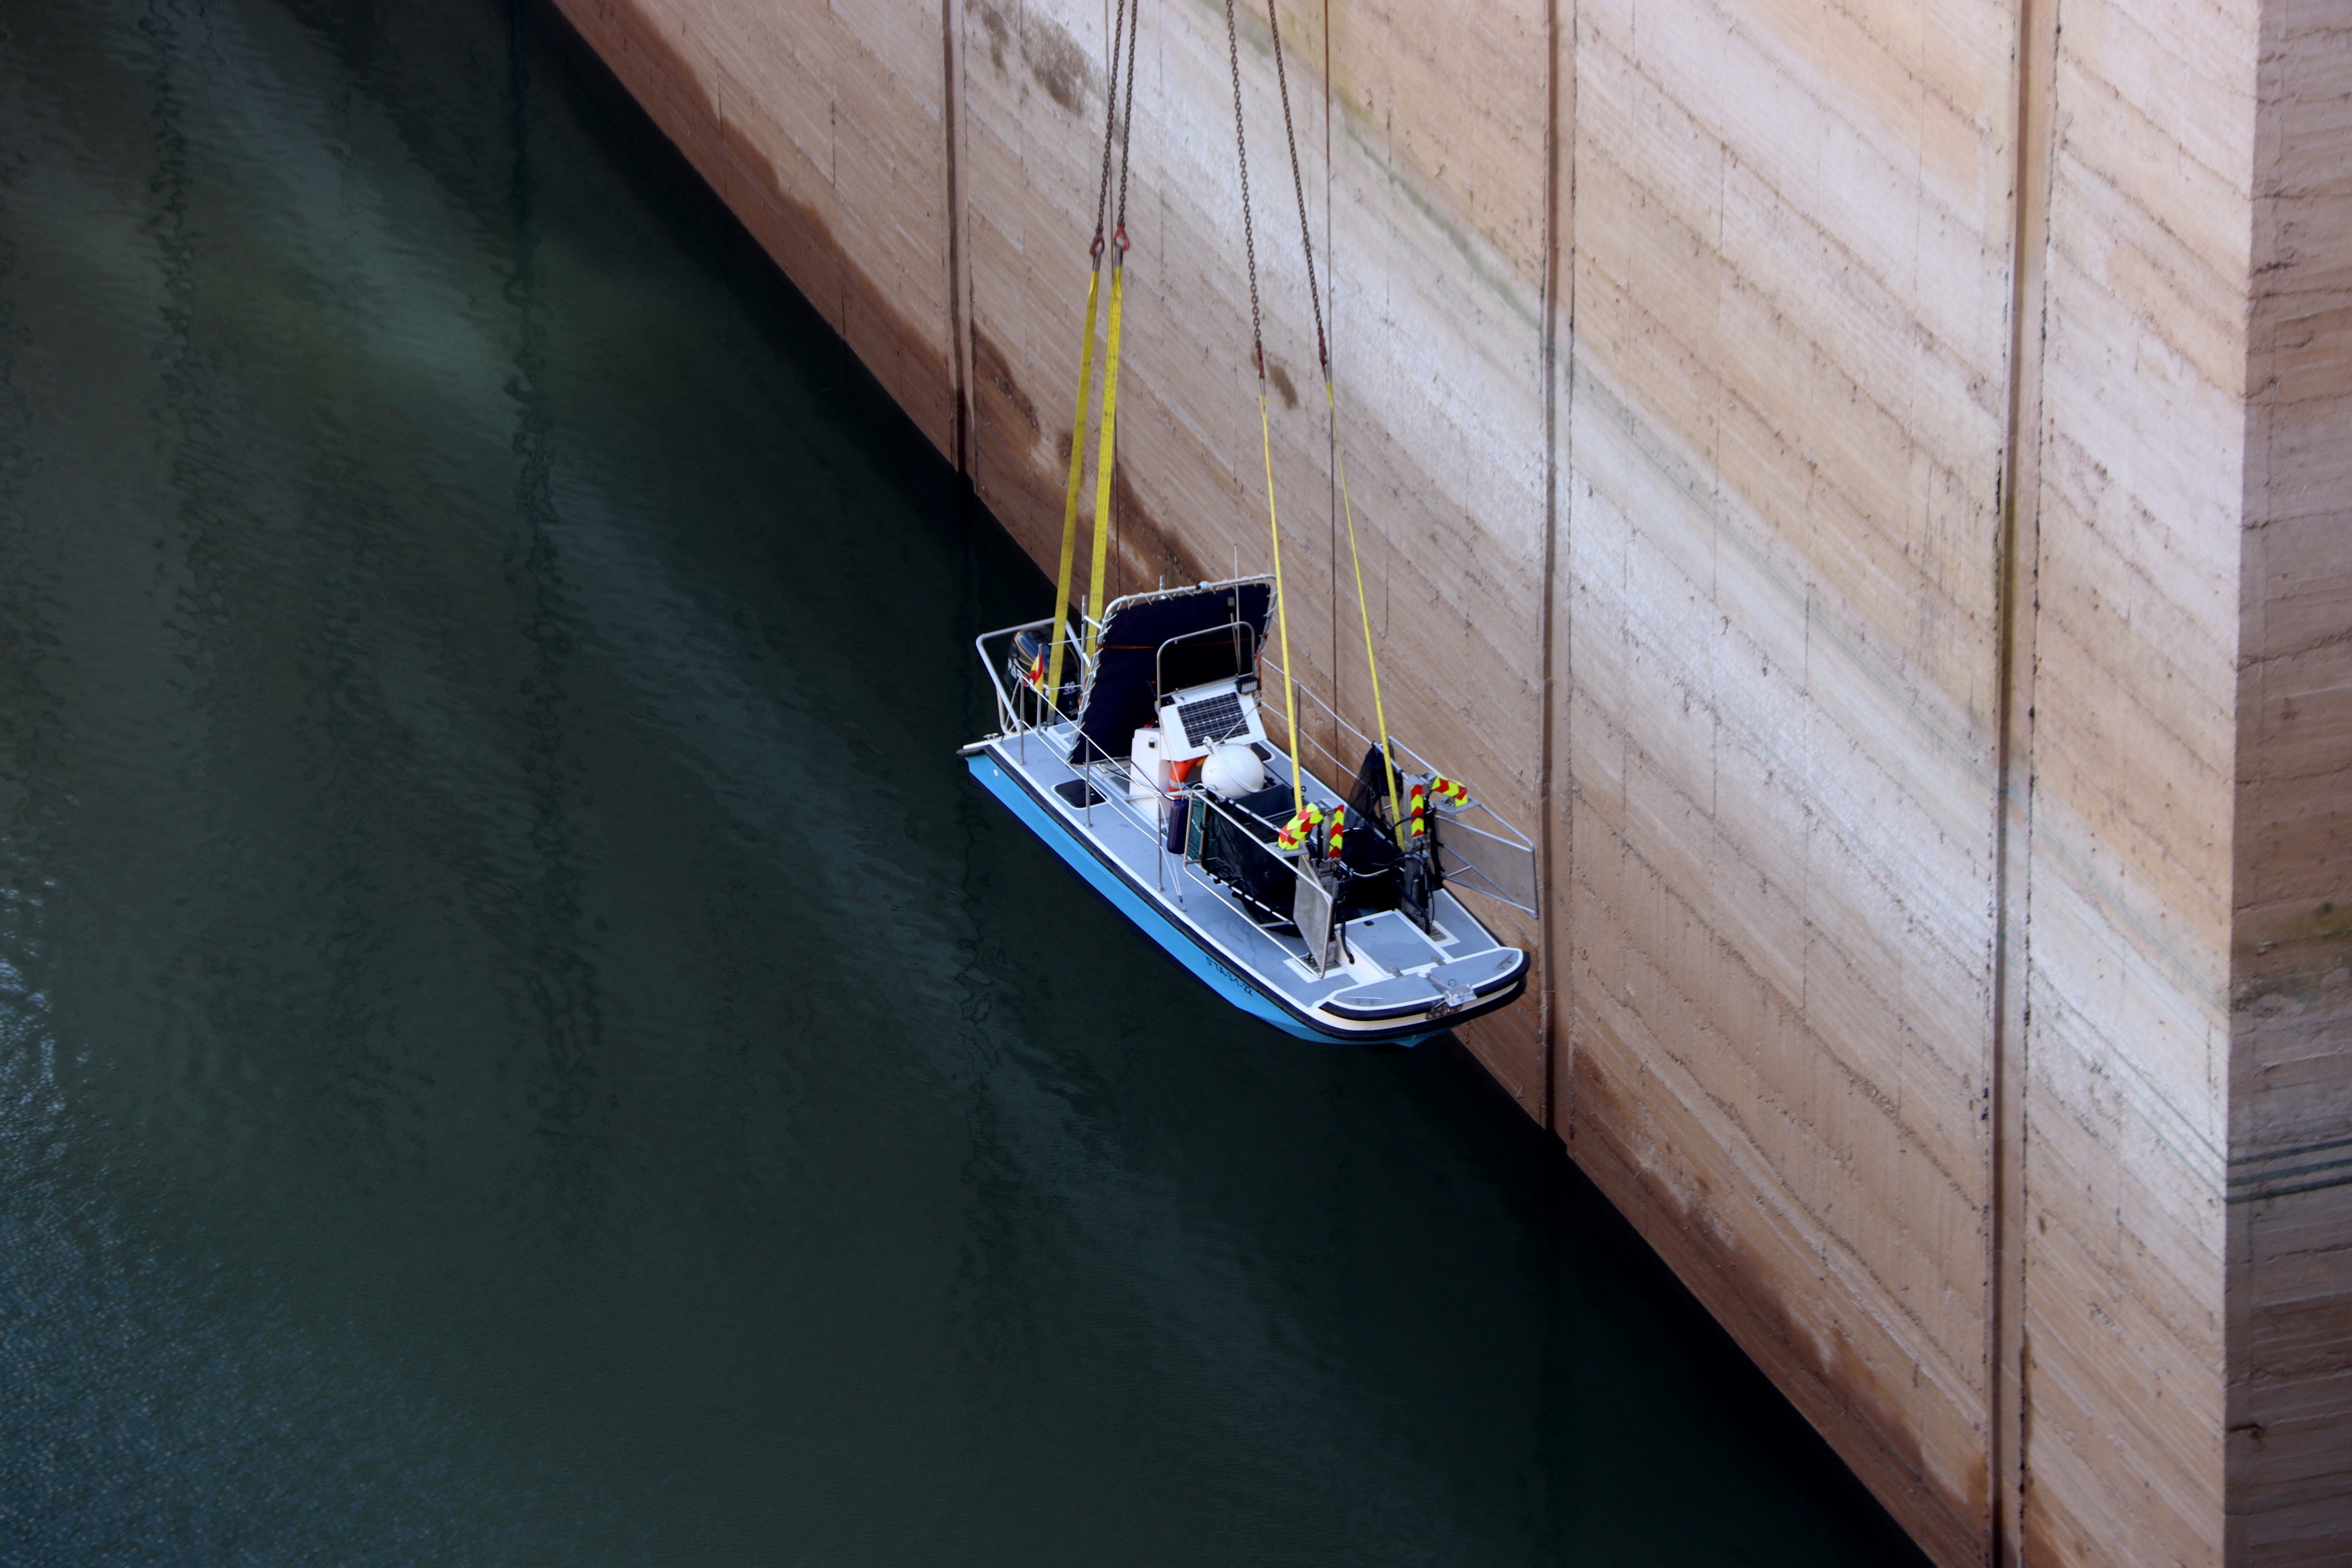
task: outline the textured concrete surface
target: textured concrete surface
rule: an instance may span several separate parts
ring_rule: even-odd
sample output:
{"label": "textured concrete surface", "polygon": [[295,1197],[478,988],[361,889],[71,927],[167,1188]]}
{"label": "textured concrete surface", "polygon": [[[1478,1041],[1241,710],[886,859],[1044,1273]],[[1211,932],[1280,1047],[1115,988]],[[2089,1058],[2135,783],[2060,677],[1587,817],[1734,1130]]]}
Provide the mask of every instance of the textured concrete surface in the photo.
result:
{"label": "textured concrete surface", "polygon": [[[1474,1034],[1471,1047],[1587,1167],[1940,1563],[2273,1563],[2352,1559],[2352,16],[2338,0],[1489,0],[1286,3],[1282,16],[1392,724],[1544,837],[1546,994]],[[1109,40],[1103,0],[559,0],[572,21],[1035,556],[1056,542]],[[1139,47],[1115,576],[1125,588],[1263,564],[1266,550],[1222,7],[1158,0]],[[1241,31],[1296,663],[1360,723],[1365,703],[1264,11]]]}

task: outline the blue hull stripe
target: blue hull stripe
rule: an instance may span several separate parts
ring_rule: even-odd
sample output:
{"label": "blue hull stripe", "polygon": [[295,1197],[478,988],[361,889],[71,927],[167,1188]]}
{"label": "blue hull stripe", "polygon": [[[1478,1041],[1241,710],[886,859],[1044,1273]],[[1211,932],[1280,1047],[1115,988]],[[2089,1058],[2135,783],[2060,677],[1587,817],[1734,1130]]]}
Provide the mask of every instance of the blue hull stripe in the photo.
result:
{"label": "blue hull stripe", "polygon": [[[1107,866],[989,756],[982,752],[968,759],[972,774],[1088,882],[1183,966],[1237,1007],[1290,1035],[1308,1040],[1362,1044],[1351,1037],[1322,1032],[1297,1019],[1216,959],[1137,892],[1116,871]],[[1396,1038],[1372,1040],[1384,1045],[1413,1046],[1431,1037],[1426,1033]]]}

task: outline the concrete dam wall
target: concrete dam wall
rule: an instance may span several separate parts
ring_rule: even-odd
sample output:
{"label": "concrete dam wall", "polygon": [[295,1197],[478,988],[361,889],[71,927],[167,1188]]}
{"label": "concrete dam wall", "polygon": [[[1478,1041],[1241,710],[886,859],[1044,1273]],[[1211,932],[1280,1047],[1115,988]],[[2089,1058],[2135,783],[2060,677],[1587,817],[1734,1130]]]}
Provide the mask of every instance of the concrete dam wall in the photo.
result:
{"label": "concrete dam wall", "polygon": [[[2352,12],[2325,0],[1312,0],[1280,11],[1391,725],[1532,831],[1545,850],[1540,995],[1468,1032],[1470,1047],[1577,1158],[1940,1563],[2318,1563],[2352,1558]],[[559,0],[576,26],[1039,562],[1056,551],[1110,39],[1105,0]],[[1114,583],[1131,589],[1265,565],[1265,526],[1223,9],[1204,0],[1147,0],[1138,58]],[[1368,710],[1263,0],[1240,31],[1296,660],[1316,687]]]}

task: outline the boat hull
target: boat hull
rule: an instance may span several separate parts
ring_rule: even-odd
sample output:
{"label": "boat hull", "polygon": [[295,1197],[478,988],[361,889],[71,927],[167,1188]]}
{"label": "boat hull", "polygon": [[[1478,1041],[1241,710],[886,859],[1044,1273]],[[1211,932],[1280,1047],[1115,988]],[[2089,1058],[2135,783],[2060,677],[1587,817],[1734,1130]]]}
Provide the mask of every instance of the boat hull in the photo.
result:
{"label": "boat hull", "polygon": [[1168,908],[1162,897],[1104,851],[1045,797],[1040,785],[983,747],[967,758],[972,775],[1085,879],[1181,964],[1234,1005],[1285,1032],[1303,1039],[1399,1047],[1413,1046],[1465,1020],[1509,1005],[1525,992],[1525,963],[1507,986],[1444,1016],[1442,1022],[1425,1016],[1392,1026],[1333,1026],[1317,1018],[1250,973],[1250,966],[1218,950]]}

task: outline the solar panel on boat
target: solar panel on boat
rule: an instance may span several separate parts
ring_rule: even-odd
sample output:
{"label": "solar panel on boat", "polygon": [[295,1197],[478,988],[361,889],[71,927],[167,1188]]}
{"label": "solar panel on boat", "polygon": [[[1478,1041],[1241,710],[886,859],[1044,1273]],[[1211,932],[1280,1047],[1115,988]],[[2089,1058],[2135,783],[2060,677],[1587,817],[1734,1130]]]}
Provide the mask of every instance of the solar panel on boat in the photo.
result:
{"label": "solar panel on boat", "polygon": [[1248,724],[1238,698],[1234,693],[1227,692],[1179,705],[1178,713],[1185,736],[1196,745],[1223,741],[1247,731]]}

